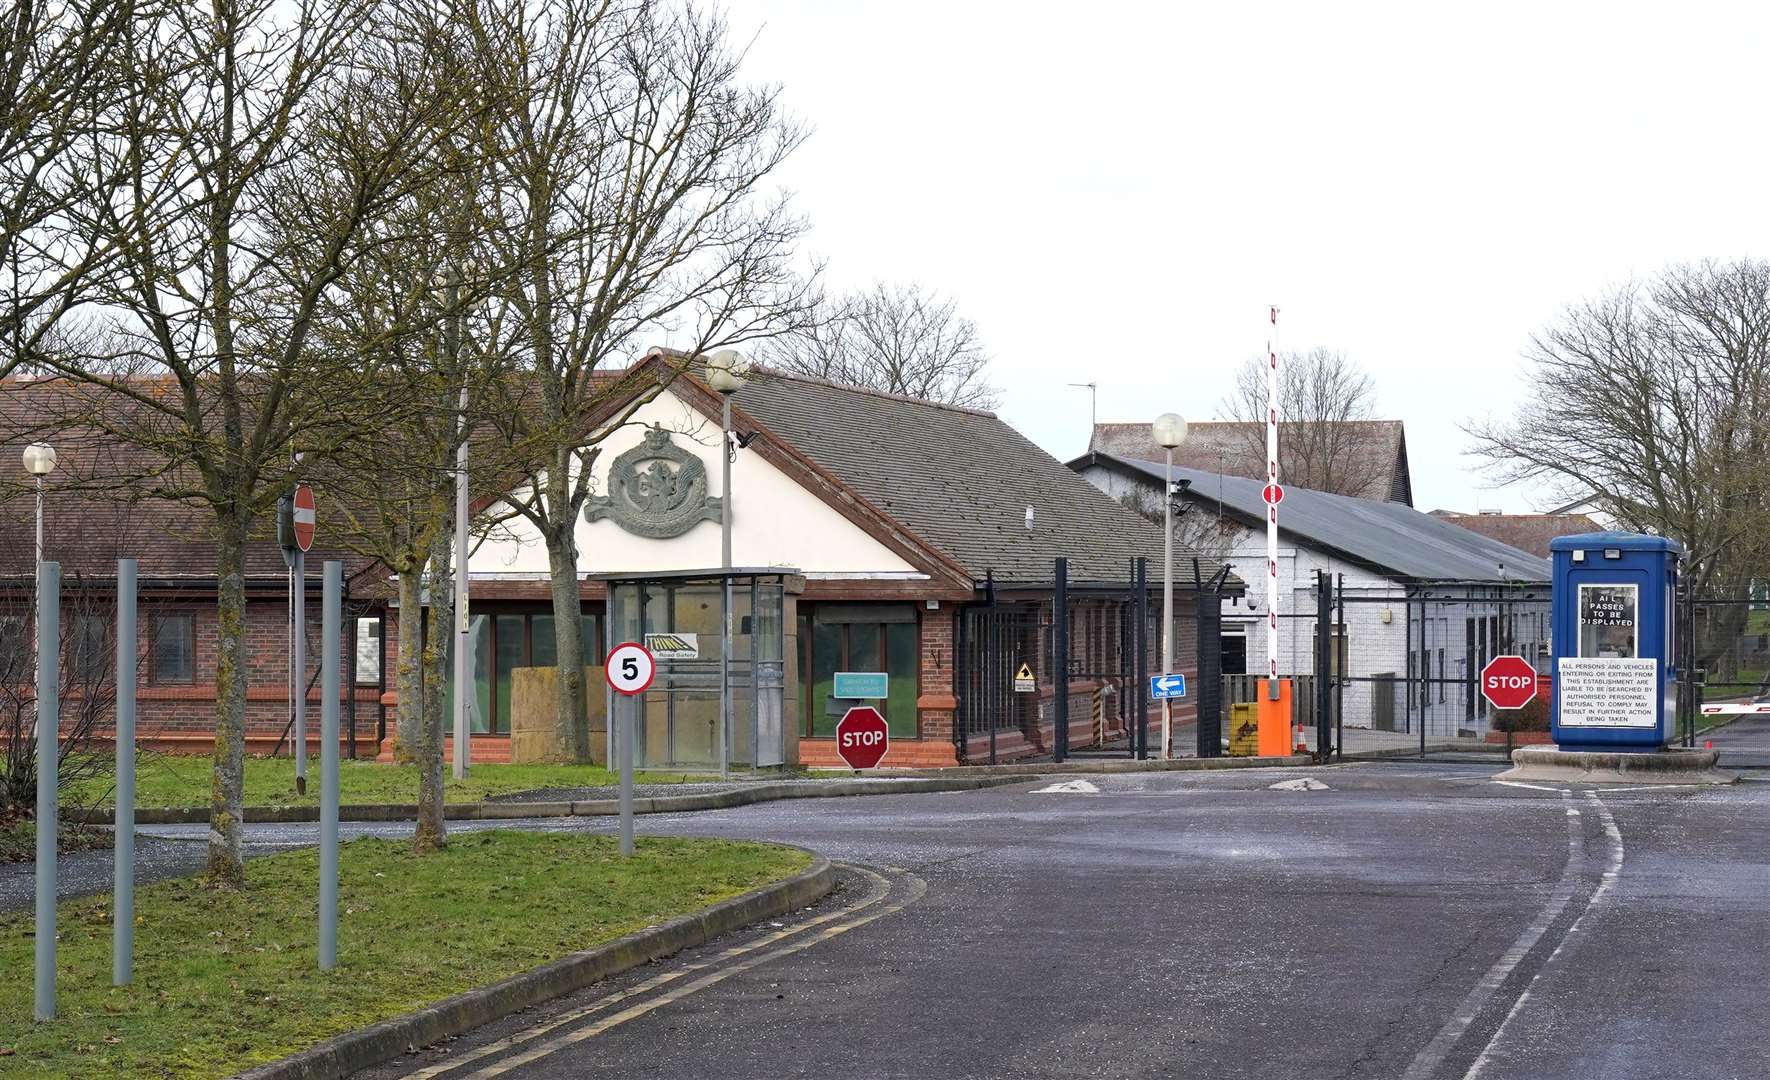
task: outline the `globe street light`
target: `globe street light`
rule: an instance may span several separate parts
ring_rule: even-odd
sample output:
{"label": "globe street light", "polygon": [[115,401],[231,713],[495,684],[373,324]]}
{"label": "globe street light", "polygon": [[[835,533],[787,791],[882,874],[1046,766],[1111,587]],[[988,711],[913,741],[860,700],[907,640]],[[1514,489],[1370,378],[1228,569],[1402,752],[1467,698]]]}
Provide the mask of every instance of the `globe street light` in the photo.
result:
{"label": "globe street light", "polygon": [[43,500],[43,489],[44,477],[53,471],[57,463],[57,454],[52,446],[42,443],[31,443],[24,449],[22,457],[24,469],[36,479],[36,509],[35,558],[38,563],[42,562],[44,545],[43,530],[44,505]]}
{"label": "globe street light", "polygon": [[731,465],[735,451],[732,441],[732,395],[746,383],[750,367],[748,359],[736,350],[724,349],[713,353],[706,358],[706,376],[709,386],[722,396],[721,564],[724,631],[722,637],[720,677],[720,755],[722,776],[728,772],[731,732],[731,713],[730,668],[732,655],[733,615],[731,572],[732,568],[732,516]]}
{"label": "globe street light", "polygon": [[[1159,415],[1152,424],[1152,432],[1156,441],[1165,450],[1165,479],[1163,495],[1164,519],[1164,580],[1162,640],[1163,658],[1162,675],[1170,674],[1174,666],[1173,627],[1173,450],[1184,442],[1188,431],[1187,423],[1179,414],[1169,412]],[[1162,760],[1171,758],[1172,699],[1164,698],[1162,705]]]}

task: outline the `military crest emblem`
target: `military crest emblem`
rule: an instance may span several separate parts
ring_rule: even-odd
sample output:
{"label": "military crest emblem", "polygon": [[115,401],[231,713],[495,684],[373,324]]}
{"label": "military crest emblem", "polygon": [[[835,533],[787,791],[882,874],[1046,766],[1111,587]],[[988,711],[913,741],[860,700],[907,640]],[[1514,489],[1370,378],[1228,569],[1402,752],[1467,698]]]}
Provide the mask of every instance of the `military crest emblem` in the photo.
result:
{"label": "military crest emblem", "polygon": [[723,513],[722,498],[709,496],[706,468],[697,456],[673,444],[670,432],[656,425],[647,430],[641,444],[615,457],[608,471],[606,495],[590,497],[585,509],[586,521],[594,522],[608,518],[630,533],[652,539],[666,539],[683,535],[703,520],[718,521]]}

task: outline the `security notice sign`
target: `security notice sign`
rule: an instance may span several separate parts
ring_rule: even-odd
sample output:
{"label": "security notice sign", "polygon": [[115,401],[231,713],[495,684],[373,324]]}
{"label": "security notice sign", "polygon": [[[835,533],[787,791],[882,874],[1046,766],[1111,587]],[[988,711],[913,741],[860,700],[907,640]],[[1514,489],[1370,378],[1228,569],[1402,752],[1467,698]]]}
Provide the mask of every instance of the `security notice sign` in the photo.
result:
{"label": "security notice sign", "polygon": [[1658,660],[1654,658],[1625,659],[1563,657],[1559,662],[1556,689],[1558,700],[1558,724],[1563,727],[1612,728],[1652,728],[1657,725],[1660,694]]}

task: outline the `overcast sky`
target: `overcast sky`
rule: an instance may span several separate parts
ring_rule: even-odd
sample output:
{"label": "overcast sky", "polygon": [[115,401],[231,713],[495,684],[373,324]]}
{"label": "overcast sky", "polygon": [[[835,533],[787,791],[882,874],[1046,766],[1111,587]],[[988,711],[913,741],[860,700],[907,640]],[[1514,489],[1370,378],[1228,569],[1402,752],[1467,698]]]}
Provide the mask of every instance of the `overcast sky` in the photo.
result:
{"label": "overcast sky", "polygon": [[809,248],[827,259],[833,286],[912,280],[956,298],[989,345],[1005,418],[1059,458],[1085,449],[1089,394],[1065,383],[1098,381],[1101,420],[1145,420],[1168,408],[1194,419],[1217,415],[1238,364],[1264,348],[1266,305],[1280,304],[1280,348],[1324,345],[1346,351],[1376,378],[1379,414],[1406,421],[1417,507],[1539,509],[1545,492],[1494,487],[1473,468],[1459,422],[1509,413],[1528,390],[1519,354],[1532,333],[1566,304],[1674,261],[1764,253],[1766,149],[1762,92],[1770,5],[1507,3],[1034,3],[997,0],[730,0],[728,12],[751,79],[782,83],[788,107],[816,130],[782,176],[814,226]]}

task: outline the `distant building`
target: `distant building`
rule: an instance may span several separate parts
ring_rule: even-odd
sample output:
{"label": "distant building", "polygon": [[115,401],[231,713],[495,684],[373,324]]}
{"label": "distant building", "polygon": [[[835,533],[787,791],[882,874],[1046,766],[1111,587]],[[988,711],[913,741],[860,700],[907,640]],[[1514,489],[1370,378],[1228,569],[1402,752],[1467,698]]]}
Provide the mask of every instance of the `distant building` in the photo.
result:
{"label": "distant building", "polygon": [[[1283,483],[1412,506],[1411,479],[1403,423],[1397,420],[1280,424],[1280,475]],[[1215,420],[1190,422],[1187,438],[1174,452],[1175,466],[1265,482],[1264,426],[1257,423]],[[1149,422],[1095,424],[1088,450],[1125,459],[1162,462],[1165,451],[1155,442]],[[1332,446],[1312,452],[1315,457],[1333,457],[1332,467],[1308,460],[1310,443]],[[1331,434],[1311,437],[1310,428],[1332,426]],[[1331,483],[1323,479],[1331,471]]]}
{"label": "distant building", "polygon": [[1439,519],[1487,536],[1510,546],[1545,558],[1549,558],[1549,541],[1561,536],[1603,531],[1605,527],[1584,513],[1505,514],[1494,512],[1469,514],[1445,510],[1433,510],[1430,515]]}
{"label": "distant building", "polygon": [[[1550,563],[1537,556],[1398,503],[1287,487],[1279,518],[1280,672],[1288,676],[1314,673],[1316,571],[1343,579],[1344,617],[1332,632],[1337,642],[1335,664],[1351,676],[1343,693],[1346,726],[1418,731],[1422,723],[1433,736],[1482,731],[1487,711],[1475,687],[1480,670],[1492,656],[1515,651],[1540,666],[1548,655]],[[1222,672],[1227,676],[1260,674],[1264,666],[1266,547],[1262,481],[1175,467],[1174,480],[1184,513],[1181,530],[1248,584],[1245,598],[1224,601],[1221,625]],[[1068,463],[1088,481],[1122,501],[1159,506],[1164,464],[1091,453]]]}

